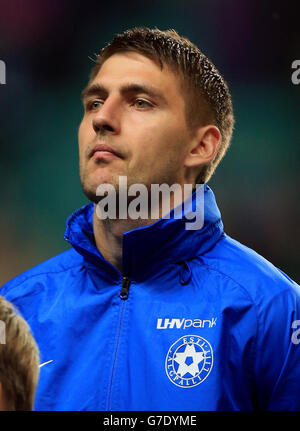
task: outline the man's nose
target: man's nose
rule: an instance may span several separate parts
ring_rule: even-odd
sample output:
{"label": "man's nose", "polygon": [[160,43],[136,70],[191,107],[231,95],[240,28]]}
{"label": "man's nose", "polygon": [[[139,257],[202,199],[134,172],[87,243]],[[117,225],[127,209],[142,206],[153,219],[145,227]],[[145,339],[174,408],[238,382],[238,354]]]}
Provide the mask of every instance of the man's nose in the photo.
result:
{"label": "man's nose", "polygon": [[107,132],[115,134],[119,133],[120,129],[120,114],[121,116],[120,108],[120,104],[117,99],[113,99],[107,98],[99,110],[95,115],[92,121],[95,133],[107,133]]}

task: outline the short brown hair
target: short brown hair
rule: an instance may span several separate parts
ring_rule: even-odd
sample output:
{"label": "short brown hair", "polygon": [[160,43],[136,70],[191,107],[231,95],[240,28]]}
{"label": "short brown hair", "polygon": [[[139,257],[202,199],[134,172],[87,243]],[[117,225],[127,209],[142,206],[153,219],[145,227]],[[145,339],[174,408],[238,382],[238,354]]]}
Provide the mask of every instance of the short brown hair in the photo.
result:
{"label": "short brown hair", "polygon": [[34,399],[39,373],[39,350],[28,325],[25,321],[14,308],[12,304],[0,296],[0,321],[5,329],[5,339],[0,341],[0,379],[5,397],[6,405],[8,410],[33,410]]}
{"label": "short brown hair", "polygon": [[212,62],[188,39],[179,35],[174,29],[164,31],[142,27],[135,27],[115,36],[110,43],[105,46],[97,57],[96,62],[90,73],[90,82],[94,79],[104,62],[114,54],[119,52],[134,51],[158,61],[162,70],[164,63],[181,76],[184,91],[183,92],[186,104],[186,119],[191,131],[203,125],[212,123],[219,128],[222,139],[220,147],[215,157],[210,163],[203,167],[197,179],[197,183],[203,183],[208,181],[229,147],[234,124],[234,118],[231,97],[227,84]]}

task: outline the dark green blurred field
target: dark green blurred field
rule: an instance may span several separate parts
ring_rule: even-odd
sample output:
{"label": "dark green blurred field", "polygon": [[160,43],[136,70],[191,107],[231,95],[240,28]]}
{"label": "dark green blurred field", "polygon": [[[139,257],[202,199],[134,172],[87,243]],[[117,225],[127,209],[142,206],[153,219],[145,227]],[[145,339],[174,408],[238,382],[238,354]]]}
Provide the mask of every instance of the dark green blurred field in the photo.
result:
{"label": "dark green blurred field", "polygon": [[136,25],[156,26],[162,29],[174,28],[197,44],[222,72],[232,91],[236,122],[235,132],[231,148],[209,184],[215,192],[227,233],[257,251],[285,272],[296,281],[300,282],[299,222],[300,216],[299,182],[300,154],[299,117],[300,86],[291,83],[291,62],[300,56],[300,31],[296,11],[297,1],[291,1],[285,7],[283,2],[235,1],[188,1],[116,2],[110,5],[99,2],[55,2],[48,0],[41,2],[30,0],[26,2],[16,1],[1,4],[0,21],[0,59],[5,61],[7,68],[7,85],[0,85],[1,201],[0,224],[0,285],[30,267],[68,248],[63,238],[65,220],[71,212],[87,202],[81,191],[78,174],[77,131],[82,112],[80,93],[86,82],[92,62],[89,57],[96,53],[118,32]]}

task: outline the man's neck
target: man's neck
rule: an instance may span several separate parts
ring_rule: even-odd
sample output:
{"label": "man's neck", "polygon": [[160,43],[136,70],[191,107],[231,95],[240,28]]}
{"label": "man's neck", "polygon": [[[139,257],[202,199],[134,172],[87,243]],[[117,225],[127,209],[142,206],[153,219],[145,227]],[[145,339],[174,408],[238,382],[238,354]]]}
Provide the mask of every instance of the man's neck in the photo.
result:
{"label": "man's neck", "polygon": [[102,220],[96,215],[96,207],[95,205],[93,216],[93,226],[96,245],[103,257],[122,273],[122,262],[123,240],[123,234],[126,232],[139,227],[151,224],[157,220],[145,219],[139,219],[135,220],[129,219],[116,219],[112,220],[108,219]]}
{"label": "man's neck", "polygon": [[[129,218],[125,219],[100,219],[97,214],[95,204],[94,208],[93,219],[93,226],[96,245],[103,257],[122,273],[122,263],[123,241],[123,234],[131,230],[144,226],[149,225],[157,221],[157,219],[152,219],[149,213],[149,218],[145,219],[133,219]],[[173,197],[171,197],[170,204],[170,210],[180,203],[179,202],[175,202]],[[163,217],[161,201],[159,204],[159,218]],[[183,203],[184,197],[183,192],[180,201]]]}

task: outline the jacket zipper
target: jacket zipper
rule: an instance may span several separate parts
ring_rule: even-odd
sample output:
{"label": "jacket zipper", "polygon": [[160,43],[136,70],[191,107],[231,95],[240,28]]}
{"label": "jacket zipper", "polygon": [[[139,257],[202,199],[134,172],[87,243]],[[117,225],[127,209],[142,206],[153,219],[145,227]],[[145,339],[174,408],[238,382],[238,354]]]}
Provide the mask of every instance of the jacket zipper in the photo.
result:
{"label": "jacket zipper", "polygon": [[[117,359],[120,342],[122,326],[123,317],[126,304],[124,301],[121,306],[120,319],[119,318],[118,328],[118,332],[116,342],[116,347],[113,361],[113,365],[111,374],[111,378],[109,388],[108,397],[107,410],[111,410],[111,401],[112,389],[115,372],[116,363]],[[122,300],[126,300],[128,298],[129,292],[130,280],[128,276],[123,276],[122,284],[122,288],[119,296]]]}
{"label": "jacket zipper", "polygon": [[122,300],[126,300],[128,298],[129,292],[130,280],[128,276],[123,276],[122,284],[122,288],[120,293],[120,297]]}

